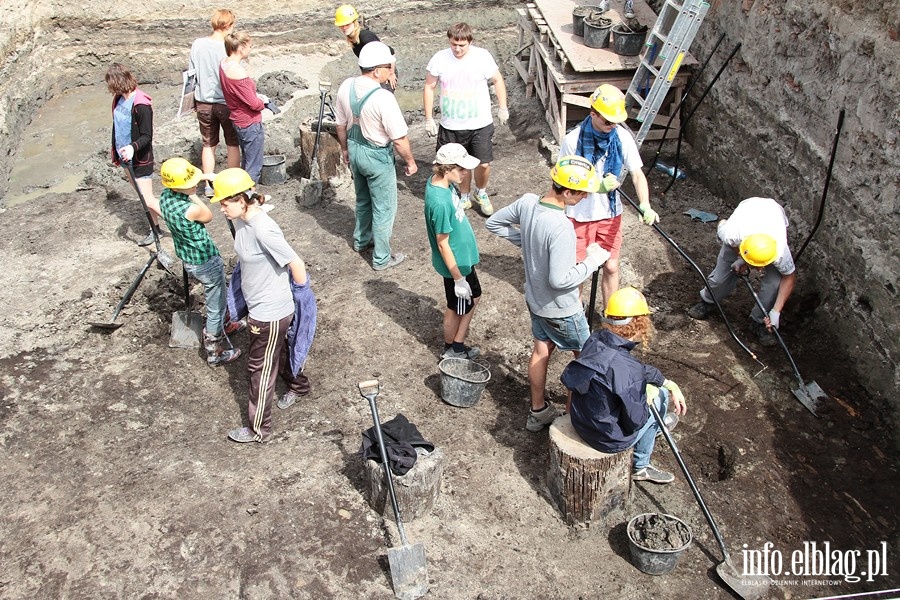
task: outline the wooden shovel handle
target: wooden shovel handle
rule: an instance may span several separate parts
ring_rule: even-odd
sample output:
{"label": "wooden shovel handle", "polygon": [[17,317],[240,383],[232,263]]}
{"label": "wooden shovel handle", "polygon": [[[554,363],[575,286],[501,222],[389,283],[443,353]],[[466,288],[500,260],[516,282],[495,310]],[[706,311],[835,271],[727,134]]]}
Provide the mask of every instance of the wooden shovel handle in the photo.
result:
{"label": "wooden shovel handle", "polygon": [[362,389],[365,388],[378,387],[379,383],[377,379],[362,381],[358,383],[358,388]]}

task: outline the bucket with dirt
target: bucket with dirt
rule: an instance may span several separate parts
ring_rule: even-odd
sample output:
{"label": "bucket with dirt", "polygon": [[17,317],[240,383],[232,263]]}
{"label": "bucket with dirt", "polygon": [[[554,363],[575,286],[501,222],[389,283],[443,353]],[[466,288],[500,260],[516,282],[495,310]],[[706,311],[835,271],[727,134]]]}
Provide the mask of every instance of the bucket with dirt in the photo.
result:
{"label": "bucket with dirt", "polygon": [[286,182],[286,164],[284,155],[270,155],[264,157],[259,183],[263,185],[278,185]]}
{"label": "bucket with dirt", "polygon": [[488,366],[484,363],[477,361],[458,358],[445,358],[438,364],[441,372],[441,395],[443,400],[449,404],[459,407],[471,407],[479,400],[486,385],[490,378],[490,372]]}
{"label": "bucket with dirt", "polygon": [[603,17],[601,12],[593,12],[584,18],[584,42],[585,46],[596,49],[609,47],[610,32],[612,25],[611,19]]}
{"label": "bucket with dirt", "polygon": [[608,3],[602,1],[600,5],[584,5],[576,6],[573,10],[572,15],[573,31],[576,36],[584,36],[584,19],[593,12],[603,13],[608,10]]}
{"label": "bucket with dirt", "polygon": [[627,526],[627,530],[631,559],[634,565],[642,572],[652,575],[662,575],[673,570],[681,554],[692,542],[692,534],[687,524],[672,515],[657,513],[644,513],[632,518]]}
{"label": "bucket with dirt", "polygon": [[624,24],[619,24],[612,28],[612,43],[613,51],[617,54],[625,56],[634,56],[639,55],[644,45],[645,40],[648,28],[644,25],[634,27],[630,27]]}

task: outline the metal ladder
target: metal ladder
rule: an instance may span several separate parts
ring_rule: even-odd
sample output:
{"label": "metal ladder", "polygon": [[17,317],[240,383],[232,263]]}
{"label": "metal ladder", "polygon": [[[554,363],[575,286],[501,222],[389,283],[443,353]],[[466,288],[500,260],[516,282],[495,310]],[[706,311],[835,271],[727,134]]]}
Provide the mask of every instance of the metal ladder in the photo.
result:
{"label": "metal ladder", "polygon": [[[688,50],[710,6],[708,2],[701,0],[684,0],[682,4],[672,0],[665,0],[641,56],[639,65],[626,93],[626,100],[629,108],[636,105],[641,107],[636,118],[641,124],[636,137],[638,147],[642,144],[652,125]],[[653,65],[659,60],[663,61],[659,68]]]}

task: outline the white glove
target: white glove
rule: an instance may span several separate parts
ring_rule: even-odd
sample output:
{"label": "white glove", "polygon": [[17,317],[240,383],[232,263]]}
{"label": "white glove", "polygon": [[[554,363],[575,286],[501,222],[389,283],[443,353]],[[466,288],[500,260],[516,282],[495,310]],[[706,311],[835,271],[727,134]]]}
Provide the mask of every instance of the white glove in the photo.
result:
{"label": "white glove", "polygon": [[257,92],[257,96],[264,104],[268,104],[270,101],[269,97],[263,94]]}
{"label": "white glove", "polygon": [[509,110],[506,108],[500,108],[498,111],[498,120],[500,125],[506,125],[509,119]]}
{"label": "white glove", "polygon": [[118,150],[120,156],[122,161],[126,162],[130,162],[134,155],[134,147],[130,144],[123,147]]}
{"label": "white glove", "polygon": [[591,243],[586,249],[586,257],[584,261],[589,267],[590,272],[594,271],[604,264],[610,257],[611,253],[596,243]]}
{"label": "white glove", "polygon": [[462,278],[454,280],[454,292],[458,299],[462,299],[468,302],[472,299],[472,291],[470,285],[465,278]]}
{"label": "white glove", "polygon": [[438,128],[437,124],[434,119],[428,118],[425,122],[426,131],[429,137],[436,137],[438,132]]}
{"label": "white glove", "polygon": [[748,268],[746,263],[743,258],[739,258],[732,264],[731,268],[734,272],[738,274],[742,274],[746,272]]}
{"label": "white glove", "polygon": [[773,309],[768,312],[768,317],[771,327],[778,329],[780,320],[780,312]]}

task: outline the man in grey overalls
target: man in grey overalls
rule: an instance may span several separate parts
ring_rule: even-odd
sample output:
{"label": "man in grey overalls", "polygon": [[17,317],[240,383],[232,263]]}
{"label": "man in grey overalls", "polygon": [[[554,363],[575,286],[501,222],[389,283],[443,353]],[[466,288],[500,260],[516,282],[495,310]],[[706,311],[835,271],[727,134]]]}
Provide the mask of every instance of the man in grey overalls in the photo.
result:
{"label": "man in grey overalls", "polygon": [[391,77],[395,60],[388,46],[381,42],[370,42],[364,46],[359,55],[360,76],[346,79],[338,90],[336,108],[337,133],[344,161],[349,164],[353,176],[356,195],[356,220],[353,238],[354,250],[360,252],[373,246],[372,266],[377,272],[400,264],[406,258],[402,253],[391,254],[390,240],[397,208],[397,183],[394,150],[405,163],[405,175],[410,176],[416,173],[417,168],[408,138],[408,128],[395,96],[380,86]]}

